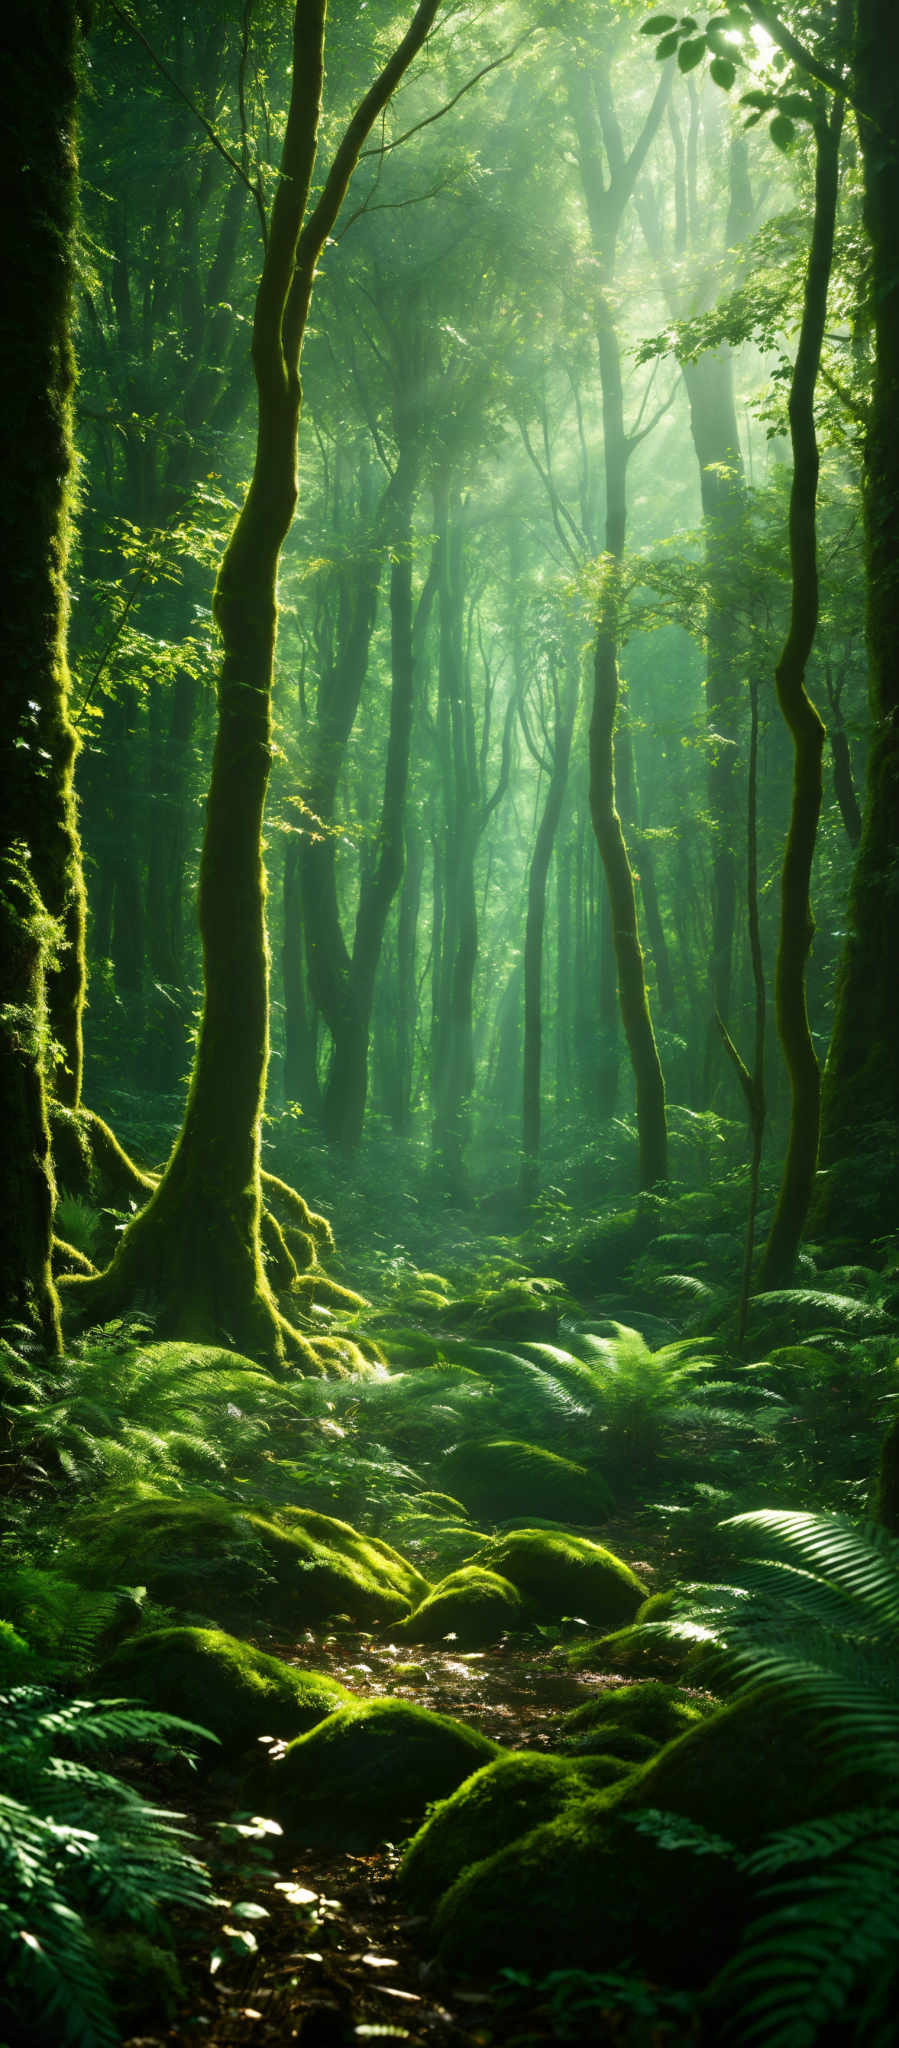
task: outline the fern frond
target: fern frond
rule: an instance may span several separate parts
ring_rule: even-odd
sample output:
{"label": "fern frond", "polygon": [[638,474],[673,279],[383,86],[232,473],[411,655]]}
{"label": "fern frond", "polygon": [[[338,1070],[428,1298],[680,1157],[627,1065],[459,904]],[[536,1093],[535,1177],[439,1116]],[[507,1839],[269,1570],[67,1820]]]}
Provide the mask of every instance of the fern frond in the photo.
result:
{"label": "fern frond", "polygon": [[[864,1809],[868,1832],[860,1825],[862,1814],[854,1815],[841,1840],[825,1839],[823,1851],[807,1840],[808,1857],[824,1863],[824,1872],[811,1871],[770,1888],[771,1909],[751,1923],[742,1950],[721,1976],[724,1998],[737,2000],[739,2008],[738,2038],[747,2044],[764,2043],[764,2048],[813,2048],[830,2023],[846,2015],[858,1986],[868,1987],[872,1973],[881,1971],[879,2020],[895,2015],[896,1951],[899,1944],[899,1816]],[[766,1845],[766,1863],[784,1851],[783,1836]]]}
{"label": "fern frond", "polygon": [[826,1578],[863,1606],[871,1618],[881,1626],[899,1627],[899,1540],[873,1522],[860,1527],[839,1514],[825,1516],[795,1511],[757,1510],[729,1518],[727,1526],[756,1530],[786,1546],[790,1554],[801,1559],[808,1569]]}

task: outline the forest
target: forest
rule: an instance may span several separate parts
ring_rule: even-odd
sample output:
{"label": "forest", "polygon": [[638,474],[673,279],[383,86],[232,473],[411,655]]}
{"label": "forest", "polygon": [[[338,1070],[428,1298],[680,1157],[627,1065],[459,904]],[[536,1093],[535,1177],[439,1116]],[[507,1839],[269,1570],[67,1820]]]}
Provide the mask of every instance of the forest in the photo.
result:
{"label": "forest", "polygon": [[0,2048],[281,2047],[570,2048],[892,2048],[899,1994],[899,18],[895,0],[729,0],[684,16],[629,0],[6,0],[0,30],[5,294],[0,312],[0,1123]]}

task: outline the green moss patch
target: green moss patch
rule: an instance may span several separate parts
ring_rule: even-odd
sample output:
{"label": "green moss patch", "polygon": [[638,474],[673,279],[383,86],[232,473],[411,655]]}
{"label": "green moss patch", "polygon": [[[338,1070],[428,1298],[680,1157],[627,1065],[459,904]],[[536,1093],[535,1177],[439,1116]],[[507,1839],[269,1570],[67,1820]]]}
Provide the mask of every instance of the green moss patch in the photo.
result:
{"label": "green moss patch", "polygon": [[443,1470],[450,1485],[475,1515],[498,1522],[520,1514],[591,1525],[603,1520],[612,1502],[604,1481],[590,1476],[583,1465],[527,1442],[510,1439],[497,1439],[485,1442],[461,1442],[446,1458]]}
{"label": "green moss patch", "polygon": [[564,1716],[562,1724],[566,1736],[594,1735],[611,1727],[647,1738],[657,1747],[667,1743],[697,1724],[704,1717],[702,1708],[676,1688],[662,1681],[650,1679],[623,1686],[610,1687]]}
{"label": "green moss patch", "polygon": [[431,1801],[445,1797],[476,1770],[499,1754],[498,1745],[460,1722],[401,1700],[379,1699],[347,1705],[288,1746],[283,1756],[252,1772],[243,1796],[256,1810],[274,1816],[289,1834],[303,1841],[318,1839],[350,1847],[368,1848],[385,1839],[399,1840],[417,1824]]}
{"label": "green moss patch", "polygon": [[629,1776],[618,1786],[566,1804],[557,1815],[464,1871],[443,1895],[433,1921],[432,1936],[444,1964],[462,1973],[493,1976],[502,1967],[524,1968],[538,1976],[552,1969],[604,1970],[619,1967],[624,1956],[657,1981],[677,1986],[705,1981],[731,1948],[742,1915],[742,1883],[732,1865],[715,1856],[698,1857],[686,1848],[663,1848],[633,1826],[622,1807],[632,1781]]}
{"label": "green moss patch", "polygon": [[437,1642],[450,1633],[455,1636],[460,1648],[476,1648],[495,1641],[508,1630],[521,1624],[521,1597],[509,1580],[478,1566],[465,1566],[444,1578],[415,1610],[396,1625],[395,1632],[411,1642]]}
{"label": "green moss patch", "polygon": [[101,1693],[134,1697],[212,1730],[226,1750],[241,1750],[265,1734],[288,1741],[313,1727],[352,1698],[345,1688],[330,1676],[301,1671],[220,1630],[182,1627],[151,1631],[123,1642],[101,1666],[94,1682]]}
{"label": "green moss patch", "polygon": [[431,1908],[469,1866],[491,1856],[556,1815],[570,1802],[585,1799],[596,1789],[571,1761],[556,1757],[523,1753],[504,1756],[476,1771],[457,1791],[436,1806],[406,1849],[400,1868],[399,1881],[403,1894],[420,1910]]}
{"label": "green moss patch", "polygon": [[116,1505],[93,1509],[78,1518],[76,1540],[79,1569],[93,1584],[143,1583],[159,1601],[222,1621],[240,1613],[269,1616],[292,1625],[306,1625],[340,1613],[364,1625],[399,1617],[421,1602],[429,1583],[395,1551],[377,1539],[362,1536],[348,1524],[307,1510],[283,1509],[275,1519],[212,1496],[174,1497],[145,1493]]}
{"label": "green moss patch", "polygon": [[570,1614],[607,1628],[630,1621],[646,1596],[646,1588],[627,1565],[610,1551],[588,1539],[561,1532],[532,1528],[512,1531],[487,1544],[472,1561],[509,1579],[521,1595],[528,1615],[539,1621],[553,1621]]}

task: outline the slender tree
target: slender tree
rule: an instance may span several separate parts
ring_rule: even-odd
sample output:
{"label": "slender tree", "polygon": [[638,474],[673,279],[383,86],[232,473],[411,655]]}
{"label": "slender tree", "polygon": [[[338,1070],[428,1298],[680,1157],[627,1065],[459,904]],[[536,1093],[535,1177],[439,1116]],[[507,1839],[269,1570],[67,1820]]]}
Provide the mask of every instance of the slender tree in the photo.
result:
{"label": "slender tree", "polygon": [[776,672],[777,701],[792,738],[794,754],[792,804],[782,873],[780,930],[775,976],[775,1013],[791,1086],[790,1132],[780,1191],[759,1274],[763,1287],[782,1286],[789,1282],[812,1194],[819,1144],[820,1070],[809,1024],[806,999],[806,967],[815,928],[808,893],[821,802],[824,725],[806,689],[805,676],[815,636],[819,605],[816,518],[819,459],[815,422],[815,396],[825,324],[837,208],[840,144],[845,102],[839,94],[829,111],[819,90],[813,128],[815,151],[815,203],[801,325],[790,388],[789,413],[794,463],[789,518],[791,601],[789,629]]}
{"label": "slender tree", "polygon": [[664,1082],[651,1017],[638,926],[635,885],[616,801],[613,741],[619,688],[621,577],[626,535],[628,459],[642,434],[628,434],[625,426],[620,347],[612,301],[617,238],[624,215],[665,110],[671,84],[670,68],[661,75],[651,107],[630,152],[624,148],[604,54],[598,59],[592,79],[579,72],[569,74],[568,88],[587,210],[599,271],[596,299],[596,327],[602,402],[606,500],[604,568],[594,651],[594,684],[589,746],[591,815],[608,887],[622,1021],[634,1072],[641,1186],[650,1187],[665,1178],[667,1170],[667,1131]]}

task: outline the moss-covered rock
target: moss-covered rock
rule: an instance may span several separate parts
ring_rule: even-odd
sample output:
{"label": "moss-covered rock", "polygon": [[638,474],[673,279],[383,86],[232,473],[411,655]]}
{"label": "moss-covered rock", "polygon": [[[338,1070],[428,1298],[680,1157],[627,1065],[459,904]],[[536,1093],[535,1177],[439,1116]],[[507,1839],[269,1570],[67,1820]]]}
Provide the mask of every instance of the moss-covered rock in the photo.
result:
{"label": "moss-covered rock", "polygon": [[404,1701],[381,1698],[344,1707],[288,1746],[284,1754],[252,1772],[243,1794],[256,1810],[276,1817],[290,1838],[326,1840],[347,1847],[372,1847],[384,1839],[398,1840],[419,1822],[430,1801],[443,1798],[499,1752],[498,1745],[465,1724]]}
{"label": "moss-covered rock", "polygon": [[477,1648],[494,1641],[521,1622],[521,1597],[510,1581],[479,1566],[464,1566],[441,1580],[414,1611],[395,1625],[394,1633],[412,1642],[436,1642],[451,1634],[456,1638],[460,1648]]}
{"label": "moss-covered rock", "polygon": [[611,1504],[609,1489],[599,1476],[591,1476],[583,1465],[538,1446],[515,1439],[496,1439],[488,1441],[463,1441],[448,1454],[443,1471],[450,1485],[475,1515],[495,1522],[522,1515],[593,1525],[603,1520]]}
{"label": "moss-covered rock", "polygon": [[[689,1841],[695,1827],[746,1852],[771,1832],[831,1812],[838,1797],[819,1768],[803,1720],[761,1700],[748,1698],[719,1709],[661,1750],[650,1762],[600,1793],[562,1806],[555,1816],[465,1867],[442,1895],[432,1922],[432,1940],[450,1968],[493,1975],[500,1967],[606,1969],[627,1954],[656,1980],[676,1985],[707,1981],[739,1940],[746,1900],[743,1879],[732,1858],[709,1845],[709,1853],[696,1855]],[[664,1813],[667,1840],[663,1846],[653,1825],[641,1829],[642,1814]],[[861,1802],[872,1794],[872,1786],[860,1783],[853,1790]],[[678,1819],[684,1820],[683,1847],[678,1840]],[[425,1857],[426,1838],[415,1853]]]}
{"label": "moss-covered rock", "polygon": [[146,1632],[121,1644],[95,1673],[95,1685],[102,1694],[134,1697],[212,1730],[226,1751],[240,1751],[265,1734],[287,1741],[307,1731],[353,1698],[338,1681],[326,1675],[299,1670],[220,1630],[176,1627]]}
{"label": "moss-covered rock", "polygon": [[572,1614],[606,1628],[630,1621],[648,1592],[629,1566],[604,1547],[584,1538],[561,1532],[532,1528],[516,1530],[497,1537],[476,1554],[472,1561],[509,1579],[521,1594],[527,1615],[539,1621],[553,1621]]}
{"label": "moss-covered rock", "polygon": [[579,1758],[592,1755],[611,1755],[626,1763],[643,1764],[658,1751],[659,1744],[650,1737],[633,1728],[624,1728],[613,1721],[597,1719],[595,1724],[583,1723],[579,1729],[570,1731],[563,1737],[563,1745],[566,1752]]}
{"label": "moss-covered rock", "polygon": [[594,1736],[613,1727],[648,1739],[654,1747],[662,1746],[685,1732],[704,1718],[705,1710],[693,1699],[672,1685],[659,1680],[648,1679],[626,1685],[606,1687],[597,1697],[585,1702],[565,1715],[561,1723],[566,1737]]}
{"label": "moss-covered rock", "polygon": [[[635,1622],[592,1639],[574,1644],[568,1654],[568,1661],[575,1670],[609,1671],[648,1679],[657,1677],[671,1681],[689,1670],[691,1678],[701,1683],[703,1647],[644,1627],[644,1621],[667,1620],[670,1609],[658,1614],[647,1612],[653,1601],[646,1601],[641,1605]],[[666,1600],[668,1595],[659,1595],[659,1600]]]}
{"label": "moss-covered rock", "polygon": [[476,1771],[460,1788],[434,1808],[405,1851],[398,1875],[401,1890],[420,1912],[430,1909],[468,1867],[492,1855],[558,1814],[567,1804],[588,1798],[597,1788],[574,1762],[553,1756],[519,1753],[501,1757]]}
{"label": "moss-covered rock", "polygon": [[463,1974],[494,1976],[503,1967],[523,1968],[539,1977],[551,1969],[605,1970],[619,1966],[625,1955],[657,1982],[678,1986],[707,1980],[732,1946],[740,1919],[742,1883],[732,1865],[713,1855],[698,1857],[687,1848],[661,1849],[653,1838],[639,1833],[621,1809],[632,1778],[629,1774],[618,1786],[565,1804],[560,1813],[486,1858],[468,1866],[442,1896],[432,1923],[432,1941],[445,1965]]}
{"label": "moss-covered rock", "polygon": [[468,1326],[479,1333],[501,1337],[537,1337],[555,1331],[562,1313],[570,1304],[566,1289],[558,1279],[525,1275],[512,1278],[471,1298],[450,1302],[445,1312],[446,1320],[454,1327]]}
{"label": "moss-covered rock", "polygon": [[429,1582],[387,1544],[361,1535],[347,1523],[303,1509],[279,1509],[276,1519],[210,1495],[187,1498],[144,1493],[115,1505],[92,1509],[78,1517],[73,1532],[73,1558],[82,1577],[94,1584],[141,1582],[158,1601],[224,1622],[231,1616],[260,1614],[301,1626],[341,1613],[364,1625],[400,1617],[422,1601]]}

